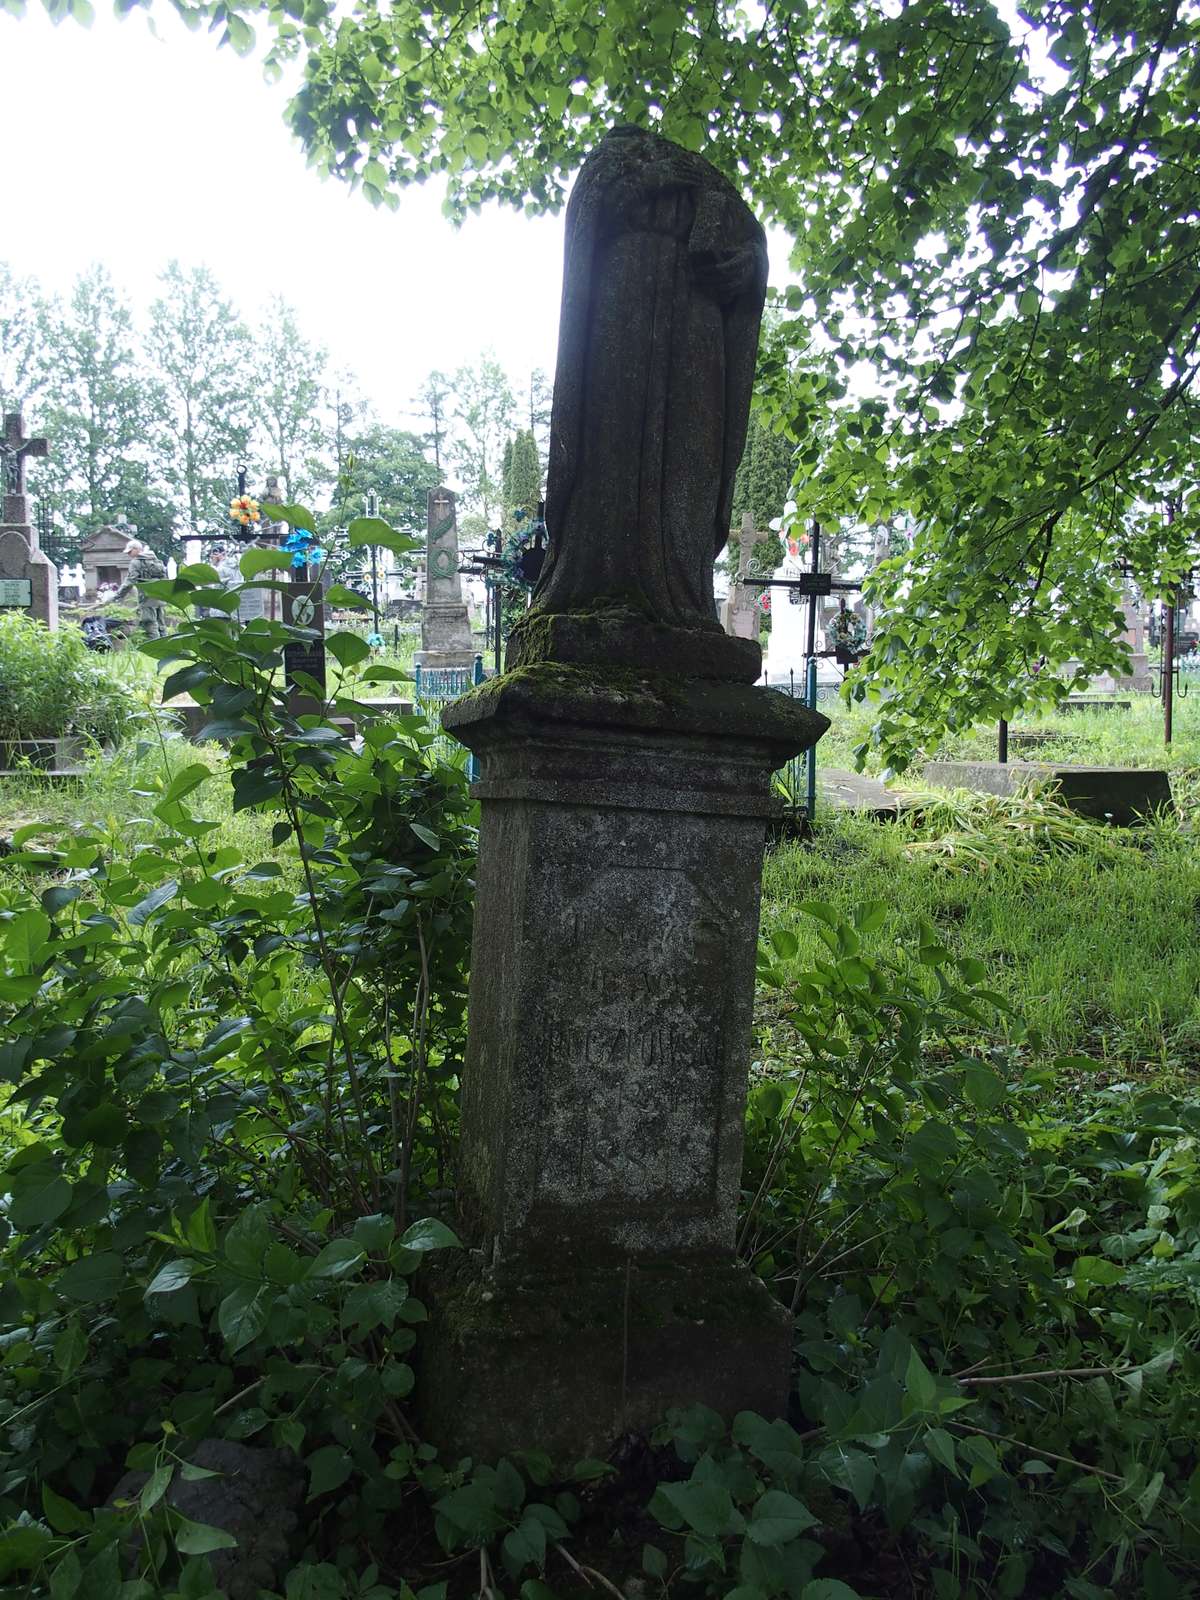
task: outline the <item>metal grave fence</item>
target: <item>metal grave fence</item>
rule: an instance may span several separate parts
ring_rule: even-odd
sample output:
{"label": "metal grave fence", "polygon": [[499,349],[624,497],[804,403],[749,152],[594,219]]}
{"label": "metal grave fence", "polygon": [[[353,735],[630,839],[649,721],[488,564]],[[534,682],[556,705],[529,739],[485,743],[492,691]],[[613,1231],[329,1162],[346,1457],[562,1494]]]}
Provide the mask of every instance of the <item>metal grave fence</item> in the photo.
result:
{"label": "metal grave fence", "polygon": [[488,677],[481,654],[477,654],[472,665],[463,667],[424,667],[418,662],[414,669],[414,700],[416,708],[427,716],[437,735],[431,748],[443,759],[453,762],[465,762],[469,781],[474,782],[479,776],[478,762],[458,741],[440,731],[440,719],[442,708]]}

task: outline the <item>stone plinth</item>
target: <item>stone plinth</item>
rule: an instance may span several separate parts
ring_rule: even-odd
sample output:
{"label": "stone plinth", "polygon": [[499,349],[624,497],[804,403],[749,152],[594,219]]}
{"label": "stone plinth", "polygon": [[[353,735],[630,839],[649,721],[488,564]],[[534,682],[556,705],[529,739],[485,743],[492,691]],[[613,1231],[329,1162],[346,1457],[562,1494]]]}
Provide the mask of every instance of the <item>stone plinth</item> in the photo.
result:
{"label": "stone plinth", "polygon": [[421,647],[414,659],[424,668],[471,667],[476,652],[471,632],[468,609],[463,599],[459,565],[455,497],[452,491],[441,487],[429,491],[425,575],[425,594],[422,609]]}
{"label": "stone plinth", "polygon": [[[733,1256],[764,846],[773,769],[823,733],[828,721],[785,696],[749,685],[544,662],[515,669],[452,704],[442,724],[481,758],[481,836],[470,1000],[471,1034],[464,1079],[460,1188],[464,1229],[483,1251],[478,1265],[437,1287],[429,1373],[422,1386],[434,1441],[487,1458],[535,1442],[565,1455],[604,1448],[623,1431],[653,1425],[671,1404],[698,1400],[730,1415],[746,1407],[779,1414],[786,1402],[791,1320]],[[528,1400],[536,1392],[549,1398],[532,1423]],[[477,1385],[479,1404],[464,1404],[461,1385]],[[485,1331],[501,1322],[510,1332],[498,1341]]]}
{"label": "stone plinth", "polygon": [[59,600],[57,568],[37,546],[32,527],[0,523],[0,610],[21,610],[55,631],[58,627]]}
{"label": "stone plinth", "polygon": [[936,786],[964,788],[997,795],[1012,795],[1049,778],[1055,782],[1060,803],[1083,817],[1116,825],[1133,825],[1150,819],[1159,808],[1172,806],[1169,776],[1165,770],[1066,765],[1030,762],[1014,763],[959,761],[935,761],[924,764],[923,779]]}

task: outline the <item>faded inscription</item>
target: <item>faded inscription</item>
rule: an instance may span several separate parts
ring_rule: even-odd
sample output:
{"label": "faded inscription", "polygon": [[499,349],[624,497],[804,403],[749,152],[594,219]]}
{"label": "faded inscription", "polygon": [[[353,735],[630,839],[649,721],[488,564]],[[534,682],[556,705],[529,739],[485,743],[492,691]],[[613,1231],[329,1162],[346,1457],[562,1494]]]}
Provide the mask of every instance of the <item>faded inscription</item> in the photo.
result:
{"label": "faded inscription", "polygon": [[580,873],[569,897],[575,913],[547,962],[539,1026],[529,1042],[544,1092],[543,1125],[536,1189],[537,1202],[554,1205],[619,1204],[623,1209],[696,1210],[712,1203],[725,1057],[722,927],[707,893],[685,871],[620,866]]}

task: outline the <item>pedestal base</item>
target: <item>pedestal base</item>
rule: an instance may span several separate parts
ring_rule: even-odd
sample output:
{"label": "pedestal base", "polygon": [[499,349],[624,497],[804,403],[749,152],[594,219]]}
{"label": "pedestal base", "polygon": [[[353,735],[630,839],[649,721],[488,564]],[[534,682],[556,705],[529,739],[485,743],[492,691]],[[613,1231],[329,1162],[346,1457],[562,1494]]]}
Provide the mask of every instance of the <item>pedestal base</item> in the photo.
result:
{"label": "pedestal base", "polygon": [[421,648],[415,659],[424,667],[446,667],[469,666],[473,662],[475,651],[467,607],[462,602],[447,603],[427,602],[423,609],[421,628]]}
{"label": "pedestal base", "polygon": [[792,1319],[749,1270],[730,1263],[681,1265],[632,1264],[610,1269],[582,1268],[532,1274],[489,1272],[467,1261],[455,1268],[432,1270],[423,1286],[431,1320],[421,1339],[422,1363],[418,1390],[423,1435],[451,1461],[467,1454],[482,1462],[530,1448],[545,1450],[563,1470],[586,1455],[603,1459],[622,1434],[649,1432],[675,1406],[703,1403],[729,1419],[744,1409],[772,1417],[782,1415],[789,1389]]}
{"label": "pedestal base", "polygon": [[[509,671],[447,707],[442,724],[481,758],[481,829],[458,1187],[461,1231],[478,1249],[455,1277],[433,1279],[434,1320],[423,1341],[422,1403],[428,1437],[451,1450],[488,1458],[521,1447],[549,1449],[563,1463],[604,1452],[622,1432],[656,1425],[671,1406],[701,1402],[730,1417],[742,1408],[780,1414],[789,1390],[789,1318],[734,1257],[763,852],[774,768],[819,737],[828,720],[786,696],[740,683],[562,661],[538,661]],[[590,618],[546,630],[552,643],[595,646]],[[757,645],[716,634],[722,644],[757,667]],[[646,637],[627,642],[627,654],[681,640]]]}

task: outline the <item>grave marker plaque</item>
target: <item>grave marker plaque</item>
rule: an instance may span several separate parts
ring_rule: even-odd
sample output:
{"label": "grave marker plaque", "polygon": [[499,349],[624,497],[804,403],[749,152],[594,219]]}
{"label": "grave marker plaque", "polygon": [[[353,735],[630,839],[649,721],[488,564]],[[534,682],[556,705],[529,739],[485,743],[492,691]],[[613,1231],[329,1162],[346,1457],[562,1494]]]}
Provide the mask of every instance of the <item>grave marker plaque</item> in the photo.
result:
{"label": "grave marker plaque", "polygon": [[323,695],[326,681],[325,622],[323,592],[318,578],[309,576],[309,568],[292,571],[283,598],[283,619],[286,624],[311,631],[312,637],[287,643],[284,648],[285,677],[291,689],[290,702],[293,714],[317,713],[321,705],[307,685],[297,682],[297,674],[304,674],[320,685]]}

